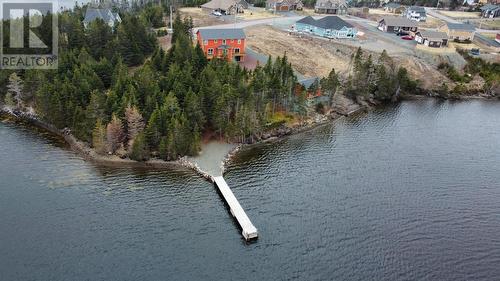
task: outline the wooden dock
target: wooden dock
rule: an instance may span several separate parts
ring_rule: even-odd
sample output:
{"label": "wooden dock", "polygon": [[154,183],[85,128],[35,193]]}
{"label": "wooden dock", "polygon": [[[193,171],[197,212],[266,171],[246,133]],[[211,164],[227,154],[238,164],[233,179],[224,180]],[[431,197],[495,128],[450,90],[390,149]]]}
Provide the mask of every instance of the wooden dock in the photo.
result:
{"label": "wooden dock", "polygon": [[224,199],[229,206],[231,214],[235,217],[241,228],[243,237],[248,241],[252,239],[258,238],[258,234],[257,230],[248,217],[236,198],[231,190],[222,176],[213,177],[213,181],[218,188]]}

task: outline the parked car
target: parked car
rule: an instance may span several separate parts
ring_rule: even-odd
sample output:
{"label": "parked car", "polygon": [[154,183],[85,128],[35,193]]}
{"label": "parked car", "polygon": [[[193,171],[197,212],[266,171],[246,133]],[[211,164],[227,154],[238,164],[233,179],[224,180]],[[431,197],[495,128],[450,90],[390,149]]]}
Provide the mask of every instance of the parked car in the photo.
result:
{"label": "parked car", "polygon": [[480,49],[476,48],[472,48],[470,51],[471,54],[474,55],[480,55]]}
{"label": "parked car", "polygon": [[213,11],[212,14],[213,15],[218,17],[222,16],[222,13],[218,11]]}
{"label": "parked car", "polygon": [[406,40],[414,40],[414,37],[409,35],[404,35],[406,36],[402,36],[401,39]]}

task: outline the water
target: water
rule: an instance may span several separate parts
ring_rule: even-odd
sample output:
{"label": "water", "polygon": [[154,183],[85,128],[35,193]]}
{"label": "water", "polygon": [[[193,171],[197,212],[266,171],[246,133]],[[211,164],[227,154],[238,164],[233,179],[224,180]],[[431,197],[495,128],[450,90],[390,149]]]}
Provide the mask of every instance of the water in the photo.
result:
{"label": "water", "polygon": [[240,152],[225,177],[260,234],[259,240],[249,245],[243,241],[238,229],[213,186],[186,170],[181,169],[173,171],[100,168],[85,162],[62,146],[59,142],[31,130],[10,124],[0,123],[0,280],[236,280],[499,280],[500,269],[500,103],[491,101],[445,102],[426,100],[411,102],[346,119],[276,143],[261,145],[250,150]]}

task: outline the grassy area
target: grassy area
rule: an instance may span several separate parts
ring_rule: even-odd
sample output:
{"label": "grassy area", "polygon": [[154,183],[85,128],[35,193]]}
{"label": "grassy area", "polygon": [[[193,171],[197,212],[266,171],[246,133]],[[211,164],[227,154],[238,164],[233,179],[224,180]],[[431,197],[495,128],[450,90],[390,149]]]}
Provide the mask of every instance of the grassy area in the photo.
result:
{"label": "grassy area", "polygon": [[441,20],[431,16],[427,15],[427,17],[426,22],[419,22],[419,27],[422,28],[436,28],[444,24],[444,21]]}
{"label": "grassy area", "polygon": [[477,27],[481,26],[481,28],[486,29],[498,29],[500,34],[500,20],[498,19],[492,19],[494,20],[486,19],[482,19],[484,20],[477,21],[475,22]]}
{"label": "grassy area", "polygon": [[272,116],[268,118],[268,122],[267,126],[269,129],[279,127],[280,125],[287,124],[291,124],[295,122],[295,118],[293,115],[287,114],[283,112],[275,112]]}
{"label": "grassy area", "polygon": [[478,18],[480,17],[480,13],[478,12],[470,12],[456,11],[452,11],[438,10],[439,13],[449,17],[457,19],[462,18]]}

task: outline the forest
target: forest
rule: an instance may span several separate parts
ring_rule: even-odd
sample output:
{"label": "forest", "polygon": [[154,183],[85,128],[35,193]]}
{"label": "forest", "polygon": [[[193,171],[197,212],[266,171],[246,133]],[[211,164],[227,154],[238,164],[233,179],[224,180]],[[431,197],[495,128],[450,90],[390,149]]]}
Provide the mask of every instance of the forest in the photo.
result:
{"label": "forest", "polygon": [[14,72],[2,71],[0,77],[3,87],[0,100],[6,106],[28,108],[44,121],[62,129],[67,128],[77,138],[90,144],[100,154],[113,154],[138,160],[148,160],[152,155],[167,160],[174,160],[185,155],[194,155],[199,152],[203,134],[214,135],[226,140],[243,141],[247,138],[255,136],[275,125],[277,116],[300,114],[304,112],[305,94],[297,85],[297,79],[286,56],[274,59],[252,71],[241,68],[238,64],[221,60],[207,61],[200,47],[194,45],[191,36],[192,21],[176,17],[172,38],[173,46],[166,52],[157,45],[153,24],[142,13],[132,14],[122,13],[123,21],[113,29],[100,20],[93,21],[86,29],[82,25],[83,15],[82,8],[64,12],[59,16],[60,36],[59,66],[57,70],[27,70]]}

